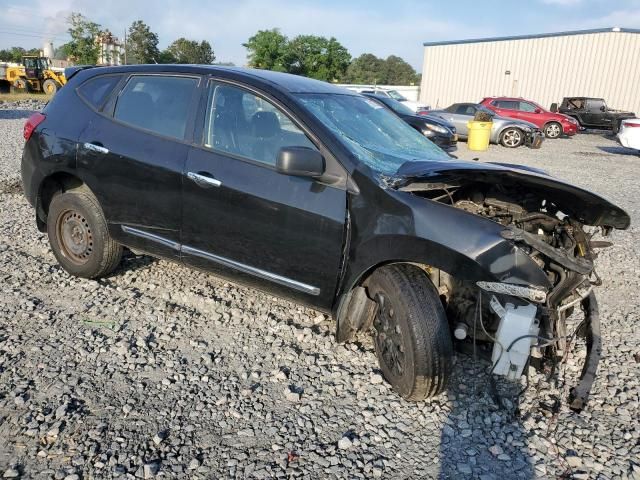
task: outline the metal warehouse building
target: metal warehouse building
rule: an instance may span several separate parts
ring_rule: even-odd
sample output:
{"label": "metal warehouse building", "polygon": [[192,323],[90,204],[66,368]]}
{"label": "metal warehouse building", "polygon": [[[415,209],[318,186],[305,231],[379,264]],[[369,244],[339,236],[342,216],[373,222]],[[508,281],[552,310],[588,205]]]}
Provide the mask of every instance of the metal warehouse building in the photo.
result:
{"label": "metal warehouse building", "polygon": [[610,107],[634,111],[640,116],[640,30],[609,28],[533,35],[425,43],[420,100],[433,108],[443,108],[453,103],[468,101],[478,102],[486,96],[514,96],[534,100],[548,109],[553,102],[560,103],[564,96],[604,97]]}

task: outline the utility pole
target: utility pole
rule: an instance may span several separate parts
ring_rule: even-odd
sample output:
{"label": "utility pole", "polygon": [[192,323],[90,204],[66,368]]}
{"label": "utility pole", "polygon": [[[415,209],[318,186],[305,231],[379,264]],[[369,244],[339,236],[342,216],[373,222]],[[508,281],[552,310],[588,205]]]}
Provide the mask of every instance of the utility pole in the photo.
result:
{"label": "utility pole", "polygon": [[124,65],[127,65],[127,31],[125,27],[124,32]]}

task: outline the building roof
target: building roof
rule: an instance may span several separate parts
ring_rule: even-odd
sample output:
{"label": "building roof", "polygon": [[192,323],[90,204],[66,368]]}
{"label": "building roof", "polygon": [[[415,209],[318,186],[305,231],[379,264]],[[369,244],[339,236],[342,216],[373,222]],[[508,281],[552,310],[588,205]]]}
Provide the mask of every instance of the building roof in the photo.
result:
{"label": "building roof", "polygon": [[460,44],[477,43],[518,40],[542,38],[590,34],[611,32],[640,33],[640,29],[631,29],[616,27],[609,28],[591,29],[583,30],[569,31],[550,33],[535,34],[514,36],[493,37],[483,38],[431,42],[423,43],[424,46],[435,46]]}

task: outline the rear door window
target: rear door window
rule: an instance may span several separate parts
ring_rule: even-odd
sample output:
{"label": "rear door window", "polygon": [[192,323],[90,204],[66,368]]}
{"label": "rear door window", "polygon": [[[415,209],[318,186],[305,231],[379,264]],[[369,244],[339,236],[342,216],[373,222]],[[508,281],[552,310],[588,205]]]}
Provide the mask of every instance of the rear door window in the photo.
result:
{"label": "rear door window", "polygon": [[113,89],[123,76],[120,75],[100,75],[84,82],[77,90],[79,95],[96,110],[100,109]]}
{"label": "rear door window", "polygon": [[518,109],[518,103],[520,102],[515,101],[501,100],[497,100],[491,103],[493,105],[498,108],[516,110]]}
{"label": "rear door window", "polygon": [[129,80],[120,94],[115,107],[114,118],[125,123],[165,136],[180,139],[184,139],[193,97],[198,85],[199,79],[191,77],[152,75],[135,75]]}

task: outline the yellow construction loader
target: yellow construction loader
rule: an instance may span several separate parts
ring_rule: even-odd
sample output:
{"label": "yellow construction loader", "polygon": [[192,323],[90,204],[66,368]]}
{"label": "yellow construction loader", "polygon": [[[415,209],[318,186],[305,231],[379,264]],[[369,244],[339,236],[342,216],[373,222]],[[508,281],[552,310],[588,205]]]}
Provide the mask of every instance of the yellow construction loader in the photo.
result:
{"label": "yellow construction loader", "polygon": [[11,86],[15,89],[28,92],[39,92],[49,94],[54,94],[67,82],[63,72],[55,71],[50,65],[49,59],[45,57],[33,56],[24,56],[22,60],[22,65],[12,65],[0,66],[0,83],[6,88]]}

